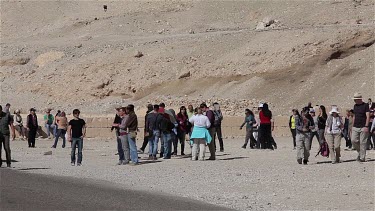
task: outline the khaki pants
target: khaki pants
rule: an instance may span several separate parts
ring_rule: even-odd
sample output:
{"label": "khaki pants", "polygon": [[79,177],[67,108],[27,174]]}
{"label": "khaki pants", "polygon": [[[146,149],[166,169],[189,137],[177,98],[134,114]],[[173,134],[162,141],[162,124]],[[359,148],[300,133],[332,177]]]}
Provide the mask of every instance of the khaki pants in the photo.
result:
{"label": "khaki pants", "polygon": [[215,127],[212,128],[211,129],[210,127],[209,132],[212,138],[212,140],[208,145],[209,149],[211,156],[210,154],[210,159],[215,159],[215,151],[216,153],[215,144],[213,138],[216,131]]}
{"label": "khaki pants", "polygon": [[310,141],[310,133],[298,133],[296,137],[297,156],[297,160],[300,159],[308,160],[310,155],[311,142]]}
{"label": "khaki pants", "polygon": [[352,144],[355,150],[359,153],[358,157],[362,160],[365,160],[366,155],[367,141],[369,133],[366,133],[362,131],[362,128],[358,128],[354,127],[352,129]]}
{"label": "khaki pants", "polygon": [[197,138],[195,139],[193,139],[192,157],[192,160],[196,160],[197,156],[198,144],[199,146],[199,160],[204,160],[205,150],[205,148],[206,144],[205,139]]}
{"label": "khaki pants", "polygon": [[329,147],[331,160],[334,161],[339,162],[341,155],[340,155],[341,137],[342,139],[341,134],[326,134],[325,138],[326,138],[327,143]]}

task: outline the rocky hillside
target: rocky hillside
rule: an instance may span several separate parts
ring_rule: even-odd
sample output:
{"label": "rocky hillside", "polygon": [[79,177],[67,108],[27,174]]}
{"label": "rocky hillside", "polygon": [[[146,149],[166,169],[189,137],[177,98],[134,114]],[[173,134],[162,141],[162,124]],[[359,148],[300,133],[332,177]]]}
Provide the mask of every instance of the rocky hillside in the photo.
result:
{"label": "rocky hillside", "polygon": [[[146,103],[164,101],[171,105],[218,101],[222,103],[227,113],[233,115],[241,113],[243,108],[256,106],[260,101],[269,102],[275,114],[286,114],[293,107],[299,108],[311,101],[315,104],[338,105],[344,109],[353,105],[351,98],[354,92],[361,92],[366,97],[374,97],[375,90],[374,49],[374,0],[296,1],[173,1],[89,1],[1,1],[1,43],[0,80],[1,86],[0,103],[10,102],[14,108],[26,109],[32,107],[43,109],[48,107],[71,110],[74,106],[91,113],[103,113],[111,111],[115,106],[131,103],[144,107]],[[102,8],[107,5],[107,12]]]}

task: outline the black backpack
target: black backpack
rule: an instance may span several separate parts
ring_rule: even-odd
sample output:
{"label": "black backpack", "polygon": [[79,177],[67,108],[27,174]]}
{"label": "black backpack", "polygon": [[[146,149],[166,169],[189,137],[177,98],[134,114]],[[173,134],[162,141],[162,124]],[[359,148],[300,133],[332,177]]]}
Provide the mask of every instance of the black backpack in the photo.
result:
{"label": "black backpack", "polygon": [[171,130],[176,126],[170,121],[171,120],[163,116],[160,122],[159,127],[160,131],[165,132],[173,131]]}

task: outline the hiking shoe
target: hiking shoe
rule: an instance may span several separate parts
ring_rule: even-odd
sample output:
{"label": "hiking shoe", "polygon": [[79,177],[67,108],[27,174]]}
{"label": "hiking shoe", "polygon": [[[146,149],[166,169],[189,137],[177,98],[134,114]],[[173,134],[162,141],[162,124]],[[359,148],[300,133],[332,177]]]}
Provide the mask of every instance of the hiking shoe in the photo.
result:
{"label": "hiking shoe", "polygon": [[304,165],[307,165],[308,162],[309,161],[304,159],[303,162]]}
{"label": "hiking shoe", "polygon": [[136,166],[140,164],[138,163],[131,163],[128,165],[132,166]]}
{"label": "hiking shoe", "polygon": [[75,162],[74,164],[72,161],[71,166],[75,166]]}
{"label": "hiking shoe", "polygon": [[302,158],[298,158],[300,159],[297,159],[298,164],[302,164]]}
{"label": "hiking shoe", "polygon": [[246,146],[244,145],[240,148],[246,149]]}

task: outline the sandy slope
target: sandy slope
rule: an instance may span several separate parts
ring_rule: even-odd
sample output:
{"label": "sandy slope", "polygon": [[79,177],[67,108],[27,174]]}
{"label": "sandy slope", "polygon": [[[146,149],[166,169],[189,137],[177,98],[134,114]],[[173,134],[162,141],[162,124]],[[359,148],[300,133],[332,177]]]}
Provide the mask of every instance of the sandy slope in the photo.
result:
{"label": "sandy slope", "polygon": [[[25,109],[32,106],[42,109],[49,107],[64,108],[79,107],[86,112],[100,113],[110,110],[116,105],[133,102],[143,106],[147,101],[152,102],[165,98],[170,104],[200,100],[215,99],[221,102],[227,100],[236,105],[256,105],[260,100],[269,102],[276,113],[286,114],[292,107],[300,107],[310,100],[315,104],[337,104],[346,108],[352,105],[351,97],[355,91],[361,91],[366,98],[374,94],[374,19],[373,15],[374,1],[368,0],[351,1],[150,1],[116,1],[112,2],[94,1],[50,1],[46,2],[14,1],[1,1],[1,56],[0,71],[1,91],[0,100]],[[256,30],[258,23],[268,18],[277,22],[262,30]],[[238,107],[226,106],[228,113],[239,113]],[[145,55],[140,58],[134,57],[139,50]],[[103,11],[103,4],[108,5],[108,12]],[[186,78],[178,79],[185,74]]]}

